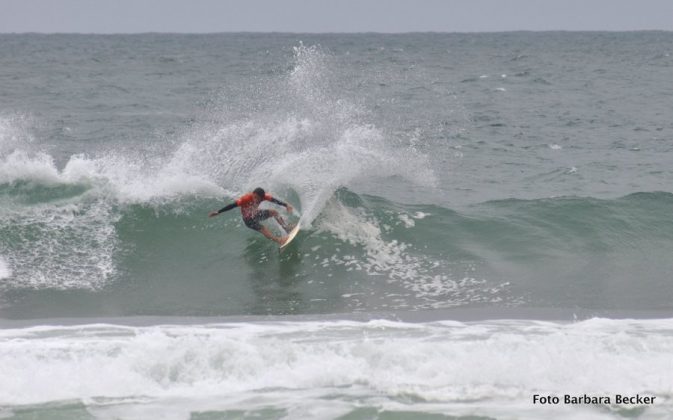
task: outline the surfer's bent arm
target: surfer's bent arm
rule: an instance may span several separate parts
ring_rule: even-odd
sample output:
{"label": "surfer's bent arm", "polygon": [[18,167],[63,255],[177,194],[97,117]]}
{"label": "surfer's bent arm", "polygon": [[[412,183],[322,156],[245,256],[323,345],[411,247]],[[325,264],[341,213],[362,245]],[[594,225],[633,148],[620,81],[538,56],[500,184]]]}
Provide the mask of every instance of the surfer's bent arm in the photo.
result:
{"label": "surfer's bent arm", "polygon": [[270,198],[269,201],[275,204],[282,206],[287,207],[287,203],[286,203],[275,198]]}
{"label": "surfer's bent arm", "polygon": [[232,203],[224,207],[217,211],[212,211],[214,212],[209,213],[209,217],[213,217],[218,215],[221,213],[225,212],[234,208],[238,207],[238,204],[236,203]]}
{"label": "surfer's bent arm", "polygon": [[288,212],[292,212],[292,206],[282,201],[272,197],[267,200],[273,203],[278,205],[283,206],[287,209]]}

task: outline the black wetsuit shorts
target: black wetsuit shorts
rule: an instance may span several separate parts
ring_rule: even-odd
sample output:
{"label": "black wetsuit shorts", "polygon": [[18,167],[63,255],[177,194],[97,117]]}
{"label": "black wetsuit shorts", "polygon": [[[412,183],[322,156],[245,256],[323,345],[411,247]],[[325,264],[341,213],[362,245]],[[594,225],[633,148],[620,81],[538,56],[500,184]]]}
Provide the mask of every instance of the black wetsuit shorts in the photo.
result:
{"label": "black wetsuit shorts", "polygon": [[262,226],[260,222],[269,218],[273,216],[271,210],[260,210],[255,213],[253,217],[249,218],[243,218],[244,223],[247,227],[257,231],[261,230]]}

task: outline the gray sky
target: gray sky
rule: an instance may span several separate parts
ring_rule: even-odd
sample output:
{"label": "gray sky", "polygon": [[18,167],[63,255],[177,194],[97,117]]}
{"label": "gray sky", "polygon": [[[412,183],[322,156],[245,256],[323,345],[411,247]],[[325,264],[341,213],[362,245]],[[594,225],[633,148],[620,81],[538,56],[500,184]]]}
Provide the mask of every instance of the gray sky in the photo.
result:
{"label": "gray sky", "polygon": [[291,32],[399,32],[422,31],[457,32],[528,30],[640,30],[648,29],[673,30],[673,0],[0,0],[0,32],[26,32],[127,33],[150,32],[185,32],[194,33],[243,31],[266,32],[272,31]]}

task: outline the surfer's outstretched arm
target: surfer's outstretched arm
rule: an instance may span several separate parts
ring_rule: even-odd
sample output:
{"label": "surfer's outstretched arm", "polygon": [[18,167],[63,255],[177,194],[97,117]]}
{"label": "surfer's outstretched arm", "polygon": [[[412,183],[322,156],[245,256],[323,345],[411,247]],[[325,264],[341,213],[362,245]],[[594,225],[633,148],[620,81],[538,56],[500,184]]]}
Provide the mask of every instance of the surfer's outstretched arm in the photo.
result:
{"label": "surfer's outstretched arm", "polygon": [[211,211],[208,216],[211,217],[213,217],[218,215],[221,213],[232,209],[238,207],[237,203],[232,203],[224,207],[217,211]]}

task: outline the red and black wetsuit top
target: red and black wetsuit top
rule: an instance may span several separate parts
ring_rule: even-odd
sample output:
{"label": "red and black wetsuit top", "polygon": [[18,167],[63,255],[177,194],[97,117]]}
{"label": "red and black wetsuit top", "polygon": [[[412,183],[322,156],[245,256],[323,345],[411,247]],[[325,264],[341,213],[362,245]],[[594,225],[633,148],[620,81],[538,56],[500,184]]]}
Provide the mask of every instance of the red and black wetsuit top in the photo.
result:
{"label": "red and black wetsuit top", "polygon": [[256,212],[258,211],[258,207],[261,201],[272,201],[273,203],[273,198],[270,194],[266,193],[263,199],[261,200],[253,193],[246,193],[235,201],[236,206],[240,207],[242,217],[245,219],[250,219],[254,217]]}
{"label": "red and black wetsuit top", "polygon": [[217,212],[220,213],[227,211],[236,207],[240,207],[242,216],[244,220],[254,219],[258,211],[258,207],[261,202],[262,201],[269,201],[276,204],[287,207],[287,204],[270,196],[267,192],[261,201],[253,192],[249,192],[242,196],[233,203],[226,206]]}

